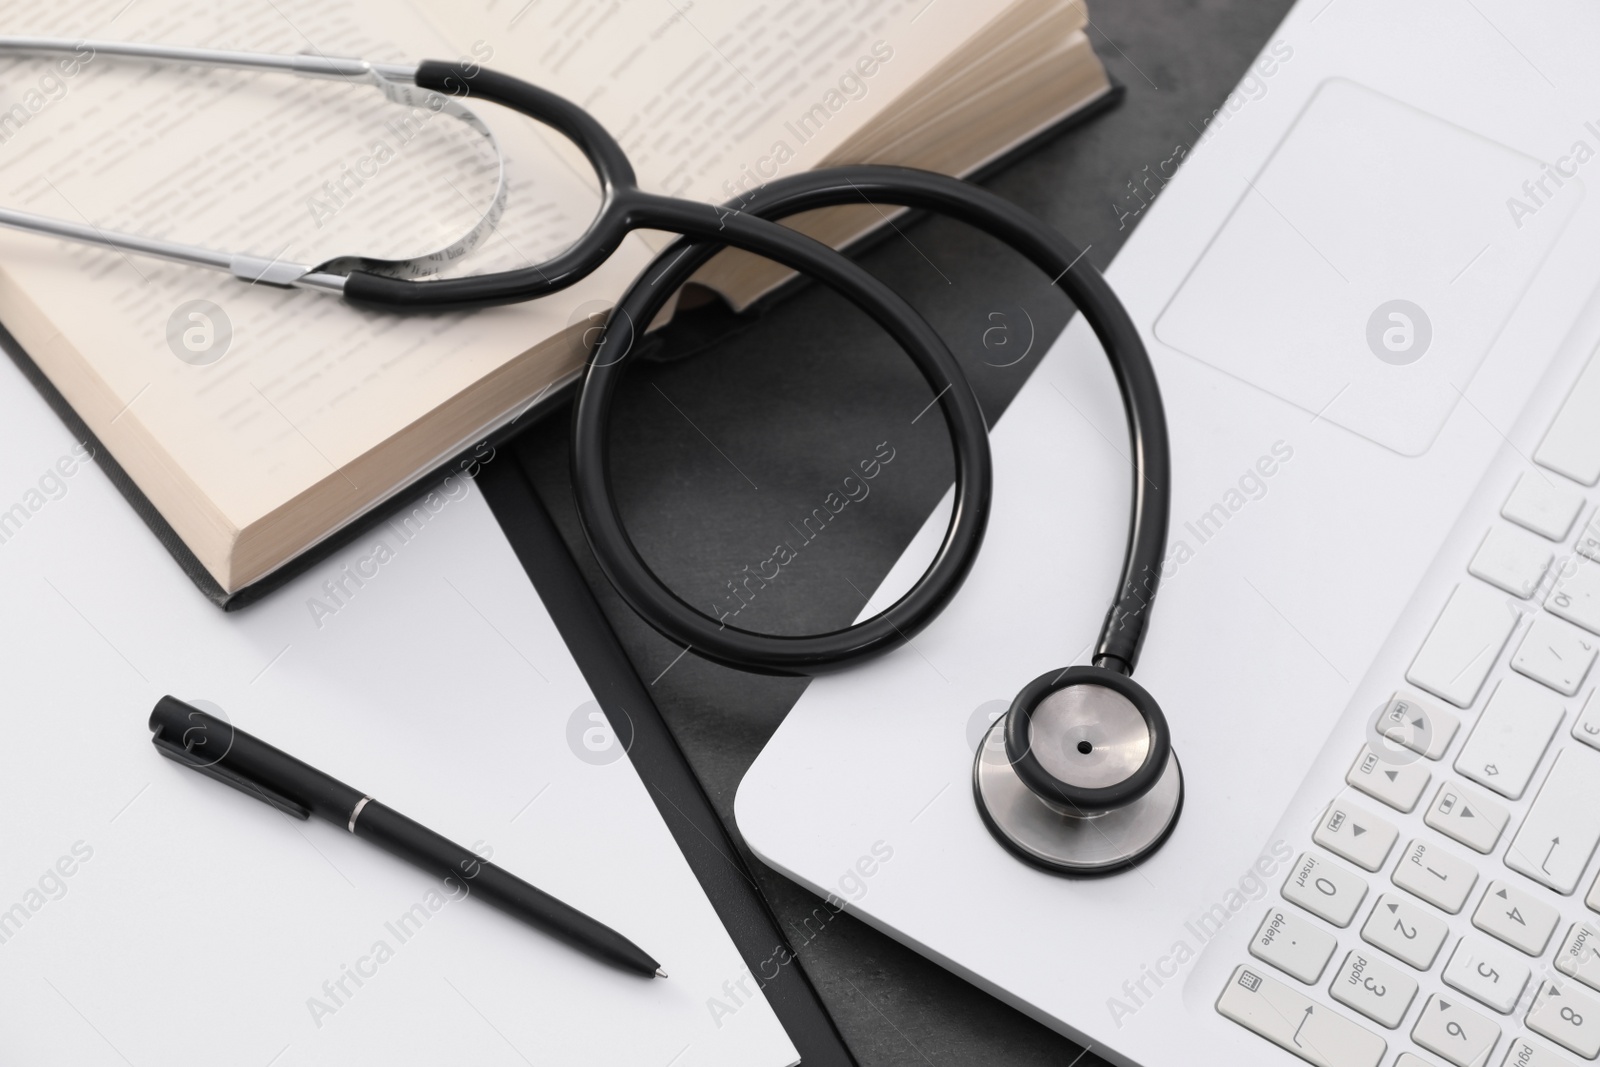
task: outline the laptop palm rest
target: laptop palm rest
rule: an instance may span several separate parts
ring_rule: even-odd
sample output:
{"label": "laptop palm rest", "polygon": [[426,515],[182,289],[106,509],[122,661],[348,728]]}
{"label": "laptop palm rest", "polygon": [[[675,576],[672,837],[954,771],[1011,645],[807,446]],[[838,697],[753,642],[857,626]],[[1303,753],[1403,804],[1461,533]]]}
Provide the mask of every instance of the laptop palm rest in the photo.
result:
{"label": "laptop palm rest", "polygon": [[1240,199],[1155,324],[1156,337],[1173,348],[1402,455],[1419,456],[1431,446],[1584,195],[1577,157],[1564,157],[1548,168],[1540,161],[1344,78],[1323,81],[1258,174],[1240,176]]}

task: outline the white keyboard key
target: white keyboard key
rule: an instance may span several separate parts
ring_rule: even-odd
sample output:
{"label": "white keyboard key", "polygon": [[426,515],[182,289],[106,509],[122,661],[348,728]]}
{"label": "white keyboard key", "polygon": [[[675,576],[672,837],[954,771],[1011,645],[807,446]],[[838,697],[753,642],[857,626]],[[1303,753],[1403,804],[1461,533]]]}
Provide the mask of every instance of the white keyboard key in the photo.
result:
{"label": "white keyboard key", "polygon": [[1340,866],[1313,853],[1302,854],[1283,885],[1282,893],[1285,898],[1338,927],[1348,926],[1366,895],[1368,887],[1364,879]]}
{"label": "white keyboard key", "polygon": [[1555,968],[1563,974],[1577,979],[1593,989],[1600,991],[1600,929],[1588,923],[1576,923],[1571,927],[1554,960]]}
{"label": "white keyboard key", "polygon": [[1455,589],[1406,674],[1407,682],[1464,709],[1472,704],[1517,621],[1518,612],[1500,593],[1475,582],[1465,582]]}
{"label": "white keyboard key", "polygon": [[1418,840],[1408,845],[1392,876],[1394,883],[1452,915],[1460,911],[1478,878],[1477,870],[1474,866],[1427,842]]}
{"label": "white keyboard key", "polygon": [[1592,357],[1534,455],[1535,462],[1585,485],[1592,486],[1600,479],[1600,359]]}
{"label": "white keyboard key", "polygon": [[1600,563],[1578,560],[1564,570],[1551,592],[1545,599],[1544,606],[1548,611],[1593,633],[1600,634]]}
{"label": "white keyboard key", "polygon": [[1534,620],[1510,662],[1513,669],[1544,684],[1565,696],[1574,696],[1593,665],[1597,652],[1597,638],[1551,616],[1542,614]]}
{"label": "white keyboard key", "polygon": [[[1521,1036],[1517,1036],[1511,1042],[1501,1067],[1573,1067],[1571,1061],[1551,1051],[1543,1045],[1538,1045]],[[1396,1067],[1404,1067],[1403,1061],[1397,1061]]]}
{"label": "white keyboard key", "polygon": [[1522,474],[1500,512],[1503,517],[1553,541],[1564,541],[1583,504],[1583,495],[1540,472],[1528,471]]}
{"label": "white keyboard key", "polygon": [[1375,872],[1383,866],[1399,832],[1388,822],[1361,808],[1341,800],[1333,802],[1324,813],[1313,836],[1315,843],[1369,871]]}
{"label": "white keyboard key", "polygon": [[1590,520],[1586,527],[1577,540],[1576,547],[1578,553],[1592,560],[1600,561],[1600,512],[1597,512]]}
{"label": "white keyboard key", "polygon": [[1509,867],[1562,894],[1572,894],[1600,838],[1600,753],[1571,746],[1558,754],[1550,772],[1507,851],[1505,861]]}
{"label": "white keyboard key", "polygon": [[1412,1032],[1412,1038],[1418,1045],[1441,1056],[1454,1067],[1486,1067],[1491,1053],[1500,1036],[1500,1028],[1496,1023],[1467,1007],[1455,998],[1435,995],[1426,1003]]}
{"label": "white keyboard key", "polygon": [[1583,1058],[1592,1060],[1600,1055],[1600,1002],[1573,987],[1546,981],[1541,988],[1526,1018],[1526,1024],[1530,1029]]}
{"label": "white keyboard key", "polygon": [[1335,1011],[1314,1002],[1290,986],[1242,965],[1234,971],[1216,1004],[1218,1012],[1316,1067],[1377,1067],[1388,1047],[1381,1037]]}
{"label": "white keyboard key", "polygon": [[1418,969],[1424,971],[1430,968],[1448,935],[1448,926],[1442,919],[1397,895],[1383,894],[1360,932],[1363,939]]}
{"label": "white keyboard key", "polygon": [[1460,724],[1457,716],[1429,702],[1397,692],[1380,714],[1378,728],[1381,735],[1425,756],[1433,761],[1440,759],[1454,738]]}
{"label": "white keyboard key", "polygon": [[1473,916],[1473,925],[1530,956],[1540,956],[1560,921],[1559,911],[1515,887],[1496,880],[1490,884]]}
{"label": "white keyboard key", "polygon": [[1274,907],[1268,911],[1249,948],[1251,955],[1273,965],[1306,984],[1316,984],[1336,947],[1335,937],[1292,911]]}
{"label": "white keyboard key", "polygon": [[1358,949],[1348,953],[1330,988],[1332,998],[1390,1029],[1397,1028],[1418,991],[1418,983],[1414,979],[1371,954]]}
{"label": "white keyboard key", "polygon": [[1509,813],[1503,808],[1479,794],[1448,780],[1442,785],[1424,817],[1427,825],[1479,853],[1487,854],[1494,849],[1509,819]]}
{"label": "white keyboard key", "polygon": [[1573,737],[1595,748],[1600,750],[1600,699],[1596,699],[1597,691],[1591,693],[1580,716],[1575,723],[1572,733]]}
{"label": "white keyboard key", "polygon": [[1508,950],[1494,943],[1479,939],[1464,938],[1457,945],[1443,973],[1443,979],[1446,984],[1468,995],[1501,1014],[1511,1014],[1531,976],[1531,971],[1527,964]]}
{"label": "white keyboard key", "polygon": [[1520,798],[1564,715],[1564,701],[1559,695],[1531,681],[1513,676],[1503,680],[1494,691],[1455,762],[1456,770],[1472,780],[1510,799]]}
{"label": "white keyboard key", "polygon": [[1394,1067],[1434,1067],[1434,1065],[1410,1052],[1402,1052],[1396,1061]]}
{"label": "white keyboard key", "polygon": [[1588,908],[1596,912],[1600,912],[1600,877],[1598,877],[1592,886],[1586,899],[1586,904]]}
{"label": "white keyboard key", "polygon": [[1469,564],[1469,573],[1519,598],[1530,598],[1544,578],[1555,555],[1548,544],[1511,527],[1496,525],[1489,530]]}
{"label": "white keyboard key", "polygon": [[1348,784],[1402,812],[1413,810],[1431,778],[1431,772],[1423,762],[1412,757],[1410,762],[1390,762],[1395,758],[1376,752],[1365,744],[1346,776]]}

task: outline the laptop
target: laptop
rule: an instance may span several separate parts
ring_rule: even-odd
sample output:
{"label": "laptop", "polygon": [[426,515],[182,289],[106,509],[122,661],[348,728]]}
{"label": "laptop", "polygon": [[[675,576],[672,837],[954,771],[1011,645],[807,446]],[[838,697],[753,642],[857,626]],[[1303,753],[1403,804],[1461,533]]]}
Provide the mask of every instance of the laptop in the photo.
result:
{"label": "laptop", "polygon": [[[747,842],[771,866],[1115,1064],[1520,1067],[1581,1064],[1600,1055],[1600,669],[1600,254],[1600,70],[1592,61],[1600,8],[1552,0],[1305,0],[1292,11],[1196,141],[1144,171],[1121,209],[1140,218],[1108,276],[1143,332],[1164,389],[1174,444],[1173,512],[1163,582],[1137,678],[1164,706],[1186,782],[1183,811],[1169,840],[1141,865],[1101,878],[1066,878],[1025,866],[990,836],[972,801],[972,764],[979,738],[1025,682],[1052,668],[1087,661],[1124,551],[1131,471],[1121,405],[1102,353],[1080,318],[1065,332],[994,429],[996,501],[984,552],[952,607],[905,647],[864,667],[815,680],[742,782],[735,815]],[[866,611],[885,606],[927,565],[949,502],[930,518]]]}

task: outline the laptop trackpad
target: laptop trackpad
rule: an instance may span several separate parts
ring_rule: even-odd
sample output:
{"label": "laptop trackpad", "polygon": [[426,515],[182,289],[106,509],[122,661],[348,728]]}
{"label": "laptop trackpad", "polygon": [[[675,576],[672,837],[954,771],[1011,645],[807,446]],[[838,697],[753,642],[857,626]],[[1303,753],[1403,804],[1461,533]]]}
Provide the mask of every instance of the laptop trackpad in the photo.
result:
{"label": "laptop trackpad", "polygon": [[[1345,79],[1323,83],[1259,173],[1244,183],[1240,200],[1155,325],[1160,341],[1403,455],[1419,455],[1429,448],[1584,194],[1577,178],[1552,174],[1537,160]],[[1573,158],[1555,162],[1575,175]]]}

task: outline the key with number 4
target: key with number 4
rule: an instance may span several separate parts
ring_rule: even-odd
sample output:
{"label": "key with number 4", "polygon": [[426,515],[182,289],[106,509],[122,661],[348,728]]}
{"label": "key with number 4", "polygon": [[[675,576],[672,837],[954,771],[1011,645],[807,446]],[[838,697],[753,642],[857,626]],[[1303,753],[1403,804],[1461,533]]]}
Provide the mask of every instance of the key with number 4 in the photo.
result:
{"label": "key with number 4", "polygon": [[1472,918],[1474,926],[1531,956],[1539,956],[1543,951],[1560,920],[1558,911],[1515,887],[1495,880],[1490,885]]}

